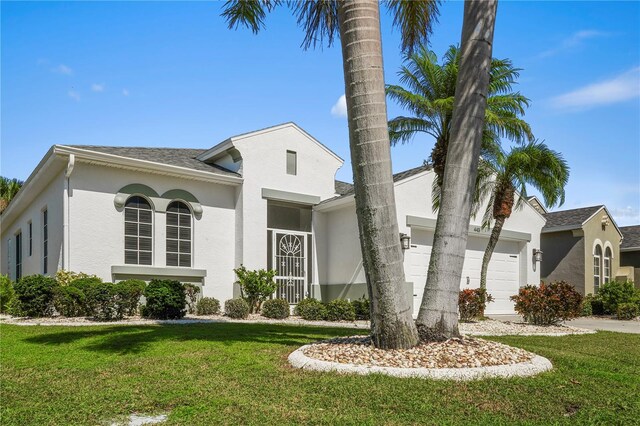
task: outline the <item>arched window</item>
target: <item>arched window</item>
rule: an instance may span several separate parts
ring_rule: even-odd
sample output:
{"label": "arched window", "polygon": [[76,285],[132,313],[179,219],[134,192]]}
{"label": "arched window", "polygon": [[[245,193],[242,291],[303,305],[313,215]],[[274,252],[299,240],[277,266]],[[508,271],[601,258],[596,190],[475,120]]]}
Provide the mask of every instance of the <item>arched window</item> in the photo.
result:
{"label": "arched window", "polygon": [[185,203],[178,201],[174,201],[168,205],[166,216],[166,262],[167,266],[191,267],[192,252],[191,237],[191,211]]}
{"label": "arched window", "polygon": [[593,263],[594,277],[594,294],[598,291],[601,281],[601,268],[602,250],[600,245],[596,245],[594,253]]}
{"label": "arched window", "polygon": [[152,260],[153,245],[152,228],[153,212],[150,204],[148,200],[140,196],[132,196],[126,201],[124,209],[125,221],[125,264],[152,265]]}
{"label": "arched window", "polygon": [[608,283],[610,281],[611,275],[611,261],[612,253],[610,248],[606,246],[603,262],[603,272],[604,278],[603,276],[604,283]]}

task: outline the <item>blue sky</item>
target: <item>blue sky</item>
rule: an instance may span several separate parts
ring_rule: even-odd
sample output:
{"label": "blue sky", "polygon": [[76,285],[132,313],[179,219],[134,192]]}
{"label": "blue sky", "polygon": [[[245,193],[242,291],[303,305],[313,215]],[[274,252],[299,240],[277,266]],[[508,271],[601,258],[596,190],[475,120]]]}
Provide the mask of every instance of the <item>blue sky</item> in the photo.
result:
{"label": "blue sky", "polygon": [[[1,2],[1,174],[25,179],[52,144],[81,144],[207,148],[232,135],[293,120],[348,161],[336,177],[351,182],[347,125],[338,101],[344,89],[339,45],[305,52],[300,47],[303,36],[289,12],[284,9],[267,17],[267,29],[256,36],[246,30],[229,31],[219,14],[222,3],[212,2],[13,3]],[[564,154],[572,170],[564,209],[606,203],[619,225],[640,223],[640,2],[505,2],[499,4],[493,56],[511,59],[522,71],[518,89],[533,101],[526,116],[537,137]],[[444,2],[431,42],[431,48],[440,56],[450,44],[459,43],[462,20],[462,2]],[[386,83],[397,83],[396,73],[402,61],[398,33],[392,29],[390,16],[383,11],[382,22]],[[427,158],[434,141],[422,135],[412,143],[392,149],[394,172],[420,165]],[[395,105],[389,104],[389,117],[404,113]]]}

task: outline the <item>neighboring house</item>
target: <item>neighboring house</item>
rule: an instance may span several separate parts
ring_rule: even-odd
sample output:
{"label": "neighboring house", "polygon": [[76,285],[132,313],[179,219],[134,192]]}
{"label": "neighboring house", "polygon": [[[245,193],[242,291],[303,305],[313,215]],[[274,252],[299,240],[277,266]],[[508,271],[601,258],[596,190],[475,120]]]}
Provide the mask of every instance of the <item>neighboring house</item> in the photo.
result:
{"label": "neighboring house", "polygon": [[572,283],[581,294],[594,294],[598,289],[600,285],[616,278],[620,263],[620,243],[622,239],[622,234],[612,217],[604,205],[545,213],[547,223],[542,229],[541,240],[541,246],[543,253],[543,259],[541,263],[541,272],[542,280],[547,282],[562,280]]}
{"label": "neighboring house", "polygon": [[640,288],[640,225],[620,227],[623,236],[623,240],[620,249],[620,268],[625,274],[627,276],[634,281],[636,287]]}
{"label": "neighboring house", "polygon": [[[242,264],[249,268],[276,268],[278,282],[282,285],[276,294],[294,304],[308,295],[326,300],[338,297],[359,298],[367,293],[362,266],[352,184],[334,180],[343,160],[292,122],[229,138],[210,149],[139,148],[53,145],[28,179],[23,189],[2,215],[1,271],[15,279],[25,275],[41,273],[52,275],[60,268],[97,275],[105,280],[168,278],[203,285],[202,294],[224,300],[239,295],[232,269]],[[400,231],[412,239],[404,255],[407,301],[418,307],[426,278],[436,216],[431,207],[431,187],[434,173],[425,166],[394,175]],[[540,275],[532,259],[533,249],[539,248],[544,218],[526,203],[506,223],[489,268],[489,292],[498,300],[488,306],[488,313],[513,313],[513,304],[508,300],[522,285],[539,282]],[[490,232],[481,229],[481,217],[469,225],[469,240],[462,280],[463,287],[478,287],[482,256]]]}

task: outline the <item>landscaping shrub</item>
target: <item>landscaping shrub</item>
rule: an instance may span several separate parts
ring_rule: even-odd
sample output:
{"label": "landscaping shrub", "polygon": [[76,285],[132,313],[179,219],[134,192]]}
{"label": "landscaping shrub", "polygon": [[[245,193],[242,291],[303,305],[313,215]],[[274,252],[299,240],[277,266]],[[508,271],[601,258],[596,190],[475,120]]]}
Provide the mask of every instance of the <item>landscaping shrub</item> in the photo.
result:
{"label": "landscaping shrub", "polygon": [[225,302],[225,315],[231,318],[238,319],[244,319],[248,317],[250,309],[248,303],[243,299],[230,299]]}
{"label": "landscaping shrub", "polygon": [[327,319],[330,321],[355,321],[355,311],[351,303],[346,300],[342,299],[335,299],[327,304]]}
{"label": "landscaping shrub", "polygon": [[605,315],[605,311],[603,301],[595,295],[591,300],[591,307],[592,315]]}
{"label": "landscaping shrub", "polygon": [[235,282],[240,286],[241,296],[247,303],[249,307],[250,313],[256,312],[259,310],[261,303],[271,297],[279,285],[273,280],[277,271],[273,270],[268,271],[263,269],[251,271],[242,266],[234,270],[238,280]]}
{"label": "landscaping shrub", "polygon": [[610,314],[616,314],[618,306],[619,304],[633,303],[636,298],[640,298],[640,290],[636,289],[632,281],[611,281],[600,286],[597,295],[600,300],[602,300],[605,313]]}
{"label": "landscaping shrub", "polygon": [[640,316],[640,309],[636,303],[622,303],[617,306],[617,319],[622,320],[630,320],[636,317]]}
{"label": "landscaping shrub", "polygon": [[370,307],[369,300],[363,297],[363,298],[351,301],[355,314],[356,320],[370,320]]}
{"label": "landscaping shrub", "polygon": [[54,297],[54,307],[59,314],[68,317],[78,317],[86,315],[86,298],[84,292],[77,288],[72,286],[67,286],[63,287],[61,286],[56,289],[56,293]]}
{"label": "landscaping shrub", "polygon": [[114,295],[116,298],[118,316],[122,317],[125,315],[132,316],[137,314],[141,296],[143,295],[146,285],[146,281],[135,279],[129,279],[114,284]]}
{"label": "landscaping shrub", "polygon": [[284,299],[271,299],[265,301],[262,305],[261,311],[262,315],[268,318],[277,319],[281,319],[288,318],[290,314],[290,310],[288,301]]}
{"label": "landscaping shrub", "polygon": [[[15,296],[19,301],[19,311],[22,315],[34,317],[52,316],[54,310],[53,301],[58,285],[54,278],[41,275],[30,275],[20,279],[14,286]],[[17,314],[16,305],[12,304],[13,312]]]}
{"label": "landscaping shrub", "polygon": [[327,307],[319,301],[312,298],[307,298],[309,299],[304,299],[298,303],[294,309],[294,314],[299,316],[306,320],[311,321],[326,320],[328,314]]}
{"label": "landscaping shrub", "polygon": [[73,271],[70,271],[61,269],[56,272],[55,278],[57,282],[60,286],[65,286],[69,285],[74,281],[79,279],[88,278],[99,278],[95,275],[91,275],[81,272],[77,273]]}
{"label": "landscaping shrub", "polygon": [[580,316],[584,317],[593,315],[593,307],[592,305],[594,300],[592,295],[590,294],[583,298],[581,305],[581,311]]}
{"label": "landscaping shrub", "polygon": [[178,319],[184,317],[186,313],[185,307],[186,303],[186,299],[183,286],[179,281],[154,279],[146,287],[144,291],[144,295],[146,299],[146,303],[145,307],[141,312],[145,317],[157,319]]}
{"label": "landscaping shrub", "polygon": [[484,312],[486,308],[486,304],[494,300],[492,296],[483,289],[478,288],[476,289],[465,289],[459,292],[459,299],[458,304],[460,320],[463,321],[470,321],[474,319],[480,319],[484,316]]}
{"label": "landscaping shrub", "polygon": [[0,275],[0,313],[6,313],[8,309],[8,304],[13,300],[15,296],[15,292],[14,287],[12,282],[7,275]]}
{"label": "landscaping shrub", "polygon": [[200,292],[200,287],[196,285],[192,284],[184,284],[184,288],[187,304],[188,313],[193,314],[196,312],[196,304],[198,296]]}
{"label": "landscaping shrub", "polygon": [[103,283],[101,279],[97,277],[82,277],[74,280],[67,284],[65,288],[68,287],[75,288],[84,294],[84,315],[90,316],[100,320],[110,320],[116,316],[114,303],[112,299],[110,284]]}
{"label": "landscaping shrub", "polygon": [[524,317],[525,321],[537,325],[547,325],[556,324],[560,321],[577,317],[581,311],[582,296],[577,292],[573,286],[563,281],[559,281],[548,284],[541,283],[539,287],[531,285],[521,288],[518,295],[510,297],[515,303],[515,310]]}
{"label": "landscaping shrub", "polygon": [[196,307],[196,314],[200,316],[201,315],[218,315],[220,312],[220,303],[218,299],[207,297],[203,297],[197,302]]}

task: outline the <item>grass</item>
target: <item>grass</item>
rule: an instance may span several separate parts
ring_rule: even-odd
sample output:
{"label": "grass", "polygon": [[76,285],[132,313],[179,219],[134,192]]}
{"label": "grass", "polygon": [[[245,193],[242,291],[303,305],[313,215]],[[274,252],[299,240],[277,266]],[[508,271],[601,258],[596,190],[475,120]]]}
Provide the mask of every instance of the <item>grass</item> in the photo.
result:
{"label": "grass", "polygon": [[345,376],[296,370],[289,367],[286,359],[289,353],[303,344],[331,336],[355,334],[355,330],[258,324],[194,324],[187,325],[69,327],[39,327],[1,326],[1,367],[0,424],[5,425],[96,425],[134,413],[169,413],[168,424],[197,425],[226,424],[510,424],[640,424],[640,335],[601,332],[594,335],[559,337],[504,337],[492,339],[536,352],[551,359],[556,369],[533,378],[501,379],[464,383],[392,378],[385,376]]}

